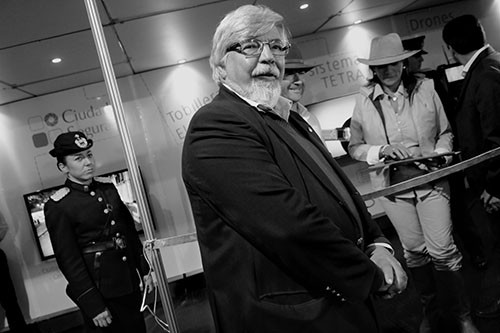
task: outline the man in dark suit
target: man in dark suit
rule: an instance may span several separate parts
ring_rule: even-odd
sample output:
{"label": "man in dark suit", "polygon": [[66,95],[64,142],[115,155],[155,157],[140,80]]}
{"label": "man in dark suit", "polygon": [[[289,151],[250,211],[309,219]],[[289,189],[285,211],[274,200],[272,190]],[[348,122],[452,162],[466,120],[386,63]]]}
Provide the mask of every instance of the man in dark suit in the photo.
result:
{"label": "man in dark suit", "polygon": [[[456,126],[458,146],[462,152],[462,157],[466,159],[470,158],[500,146],[500,54],[493,49],[486,41],[485,33],[478,19],[472,15],[463,15],[448,22],[443,29],[442,36],[454,58],[464,66],[464,78],[461,92],[456,105]],[[477,214],[488,212],[497,220],[500,207],[500,159],[495,159],[466,170],[466,193],[469,199],[469,209]],[[475,312],[479,317],[488,317],[500,315],[500,298],[492,304]]]}
{"label": "man in dark suit", "polygon": [[[58,265],[68,282],[66,293],[80,308],[84,317],[87,332],[146,332],[144,317],[140,311],[141,299],[141,291],[144,285],[150,290],[152,286],[151,278],[148,274],[148,266],[142,254],[142,245],[137,233],[131,213],[122,201],[116,188],[109,180],[94,178],[95,162],[91,149],[93,142],[81,132],[67,132],[58,136],[50,153],[57,161],[58,168],[67,175],[65,186],[54,193],[44,207],[46,223]],[[140,277],[144,275],[144,284]]]}
{"label": "man in dark suit", "polygon": [[193,116],[185,140],[182,161],[184,182],[188,192],[195,221],[212,311],[217,333],[258,332],[379,332],[371,300],[376,293],[391,298],[405,289],[407,281],[405,272],[392,254],[392,248],[368,213],[360,196],[333,159],[311,127],[296,112],[290,112],[290,104],[280,97],[280,81],[283,77],[285,56],[289,48],[288,39],[282,16],[263,6],[246,5],[226,15],[215,32],[210,60],[214,79],[220,86],[219,94]]}

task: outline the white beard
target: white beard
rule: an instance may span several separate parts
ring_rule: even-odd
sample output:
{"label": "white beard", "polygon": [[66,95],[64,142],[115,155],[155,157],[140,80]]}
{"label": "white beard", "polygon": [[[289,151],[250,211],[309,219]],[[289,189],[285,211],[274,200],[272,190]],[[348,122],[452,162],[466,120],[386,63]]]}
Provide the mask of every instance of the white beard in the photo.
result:
{"label": "white beard", "polygon": [[277,103],[281,93],[281,86],[278,80],[270,81],[266,81],[262,80],[254,79],[250,87],[246,90],[243,89],[238,85],[233,82],[227,82],[235,91],[244,97],[257,103],[265,105],[270,107],[274,107]]}

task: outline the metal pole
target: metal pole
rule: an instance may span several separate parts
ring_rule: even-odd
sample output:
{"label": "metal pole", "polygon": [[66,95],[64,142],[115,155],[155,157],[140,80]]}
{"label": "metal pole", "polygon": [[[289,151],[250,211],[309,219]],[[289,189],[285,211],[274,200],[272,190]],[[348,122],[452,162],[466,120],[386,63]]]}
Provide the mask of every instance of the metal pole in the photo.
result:
{"label": "metal pole", "polygon": [[[139,212],[142,219],[143,227],[147,241],[154,241],[154,236],[153,225],[150,213],[145,201],[144,187],[140,175],[135,153],[125,119],[123,105],[117,84],[113,66],[112,64],[95,0],[84,0],[91,28],[103,73],[106,86],[110,99],[119,132],[124,149],[127,165],[130,172],[132,183],[136,193]],[[153,269],[156,275],[163,311],[171,333],[177,333],[179,332],[172,301],[168,287],[167,277],[161,259],[161,255],[158,249],[151,249]]]}

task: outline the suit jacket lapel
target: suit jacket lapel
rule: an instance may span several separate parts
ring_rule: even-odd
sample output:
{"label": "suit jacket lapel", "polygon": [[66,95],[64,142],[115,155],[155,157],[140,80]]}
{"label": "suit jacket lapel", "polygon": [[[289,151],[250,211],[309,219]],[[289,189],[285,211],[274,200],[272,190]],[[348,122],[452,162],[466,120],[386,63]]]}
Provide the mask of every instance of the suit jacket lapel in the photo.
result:
{"label": "suit jacket lapel", "polygon": [[341,180],[344,185],[352,193],[358,194],[357,189],[352,184],[351,180],[347,177],[342,169],[338,164],[333,158],[321,139],[316,135],[310,134],[315,132],[300,115],[294,112],[291,116],[292,121],[296,121],[296,122],[302,129],[303,133],[307,133],[308,137],[314,142],[316,146],[321,152],[327,161],[330,165],[335,171],[337,175]]}
{"label": "suit jacket lapel", "polygon": [[464,81],[460,92],[460,96],[458,102],[458,106],[461,106],[467,90],[467,86],[469,83],[471,79],[473,72],[474,68],[486,57],[490,54],[493,53],[493,48],[489,47],[484,50],[479,55],[474,61],[468,71],[464,79]]}
{"label": "suit jacket lapel", "polygon": [[[275,121],[270,118],[280,117],[270,112],[269,111],[264,118],[269,127],[273,130],[278,137],[280,139],[303,161],[304,165],[310,169],[312,173],[337,199],[341,199],[339,194],[327,176],[313,159],[293,137]],[[330,164],[331,164],[331,157],[325,146],[317,136],[312,134],[309,129],[312,129],[300,116],[292,111],[289,120],[298,126],[304,135],[313,142],[316,147],[320,150]]]}

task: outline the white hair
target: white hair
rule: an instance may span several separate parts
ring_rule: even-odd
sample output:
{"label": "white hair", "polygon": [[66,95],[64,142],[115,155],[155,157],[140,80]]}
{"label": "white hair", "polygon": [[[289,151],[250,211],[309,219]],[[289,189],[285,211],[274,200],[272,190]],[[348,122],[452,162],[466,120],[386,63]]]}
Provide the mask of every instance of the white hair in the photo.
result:
{"label": "white hair", "polygon": [[283,41],[288,41],[289,37],[289,33],[284,25],[282,16],[264,5],[244,5],[227,14],[219,24],[214,34],[211,53],[209,62],[212,69],[212,76],[214,81],[218,84],[223,80],[221,67],[224,68],[224,58],[227,52],[227,48],[233,44],[246,39],[264,35],[275,27],[281,32]]}

